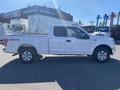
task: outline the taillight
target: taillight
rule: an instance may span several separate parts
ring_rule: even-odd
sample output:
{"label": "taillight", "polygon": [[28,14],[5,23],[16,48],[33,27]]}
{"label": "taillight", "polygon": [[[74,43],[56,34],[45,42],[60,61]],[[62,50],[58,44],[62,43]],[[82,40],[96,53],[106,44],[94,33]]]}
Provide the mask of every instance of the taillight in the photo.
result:
{"label": "taillight", "polygon": [[8,40],[9,39],[3,39],[2,41],[2,45],[7,46]]}

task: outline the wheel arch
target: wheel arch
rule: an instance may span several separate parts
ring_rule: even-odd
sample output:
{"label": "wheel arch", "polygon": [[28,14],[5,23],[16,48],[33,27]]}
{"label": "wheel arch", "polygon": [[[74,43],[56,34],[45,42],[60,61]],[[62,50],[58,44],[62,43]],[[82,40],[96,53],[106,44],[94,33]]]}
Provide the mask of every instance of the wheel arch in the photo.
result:
{"label": "wheel arch", "polygon": [[104,48],[108,49],[111,55],[113,55],[113,53],[111,47],[107,45],[104,44],[102,45],[97,46],[94,50],[93,53],[93,55],[95,51],[99,48]]}
{"label": "wheel arch", "polygon": [[38,53],[35,47],[36,46],[34,46],[30,44],[23,44],[19,46],[17,50],[17,52],[20,52],[21,48],[30,48],[34,49],[36,53]]}

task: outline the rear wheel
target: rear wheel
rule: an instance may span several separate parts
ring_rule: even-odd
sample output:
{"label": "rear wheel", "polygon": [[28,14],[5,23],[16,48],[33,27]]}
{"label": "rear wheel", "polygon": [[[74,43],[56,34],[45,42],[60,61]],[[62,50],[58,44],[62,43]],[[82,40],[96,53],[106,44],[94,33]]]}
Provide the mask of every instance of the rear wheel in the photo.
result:
{"label": "rear wheel", "polygon": [[25,47],[24,47],[20,49],[19,53],[19,57],[22,62],[27,63],[31,63],[37,59],[38,59],[38,55],[35,49],[30,47],[31,48]]}
{"label": "rear wheel", "polygon": [[110,60],[110,51],[108,49],[104,48],[99,48],[95,50],[93,56],[92,56],[94,60],[95,60],[100,63],[106,62],[106,61]]}

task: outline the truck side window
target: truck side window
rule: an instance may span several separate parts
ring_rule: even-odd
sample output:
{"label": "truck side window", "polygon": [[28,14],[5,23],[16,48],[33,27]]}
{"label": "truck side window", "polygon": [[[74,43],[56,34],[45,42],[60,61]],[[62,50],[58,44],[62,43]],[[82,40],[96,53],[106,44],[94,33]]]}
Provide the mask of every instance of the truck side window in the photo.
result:
{"label": "truck side window", "polygon": [[67,31],[68,33],[68,37],[74,37],[78,39],[89,39],[89,36],[83,31],[78,28],[74,27],[68,27]]}
{"label": "truck side window", "polygon": [[59,37],[67,37],[67,29],[64,27],[54,27],[54,36]]}

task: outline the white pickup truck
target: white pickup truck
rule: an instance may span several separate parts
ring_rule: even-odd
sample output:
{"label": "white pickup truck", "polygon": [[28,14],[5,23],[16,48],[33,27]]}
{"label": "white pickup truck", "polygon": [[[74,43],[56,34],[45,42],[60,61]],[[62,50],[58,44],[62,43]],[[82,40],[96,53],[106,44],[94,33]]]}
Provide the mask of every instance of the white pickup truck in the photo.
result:
{"label": "white pickup truck", "polygon": [[51,27],[48,33],[48,35],[36,35],[30,34],[12,35],[5,35],[4,38],[3,45],[5,46],[3,50],[8,53],[19,54],[19,56],[20,60],[26,63],[30,63],[39,58],[37,57],[40,56],[44,54],[63,55],[86,55],[91,56],[98,62],[104,62],[109,60],[110,59],[110,55],[113,55],[115,48],[115,44],[113,39],[109,37],[89,35],[85,30],[80,27],[74,26],[63,26],[65,25],[57,26],[57,25]]}

